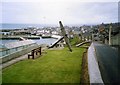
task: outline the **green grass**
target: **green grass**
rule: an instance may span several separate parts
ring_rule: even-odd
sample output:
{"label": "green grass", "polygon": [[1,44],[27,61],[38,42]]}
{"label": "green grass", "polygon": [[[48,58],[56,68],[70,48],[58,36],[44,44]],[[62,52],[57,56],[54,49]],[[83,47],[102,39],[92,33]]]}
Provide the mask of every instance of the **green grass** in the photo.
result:
{"label": "green grass", "polygon": [[3,72],[3,83],[80,83],[81,69],[82,58],[83,52],[86,50],[83,48],[78,48],[74,47],[73,50],[73,52],[69,52],[68,48],[64,48],[63,50],[47,50],[47,54],[43,55],[43,56],[38,58],[34,60],[30,59],[31,60],[27,60],[21,61],[11,66],[4,69]]}
{"label": "green grass", "polygon": [[79,35],[74,35],[74,38],[69,40],[71,41],[70,42],[72,46],[76,46],[75,45],[80,43],[81,42],[82,42],[79,37]]}

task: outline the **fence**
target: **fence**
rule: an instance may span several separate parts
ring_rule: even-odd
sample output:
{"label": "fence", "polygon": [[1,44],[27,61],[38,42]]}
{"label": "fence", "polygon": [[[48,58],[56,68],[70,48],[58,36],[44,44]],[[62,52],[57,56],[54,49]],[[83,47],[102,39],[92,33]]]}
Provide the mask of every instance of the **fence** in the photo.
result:
{"label": "fence", "polygon": [[0,57],[5,57],[3,56],[8,55],[14,53],[18,51],[20,51],[27,48],[31,46],[34,46],[36,44],[34,43],[26,45],[25,45],[13,48],[4,50],[2,51],[0,51]]}
{"label": "fence", "polygon": [[0,64],[1,64],[8,61],[21,56],[26,54],[27,53],[28,53],[32,50],[38,47],[38,45],[36,44],[28,44],[30,45],[22,46],[15,48],[9,49],[4,51],[6,54],[4,56],[0,57],[0,62],[1,60]]}

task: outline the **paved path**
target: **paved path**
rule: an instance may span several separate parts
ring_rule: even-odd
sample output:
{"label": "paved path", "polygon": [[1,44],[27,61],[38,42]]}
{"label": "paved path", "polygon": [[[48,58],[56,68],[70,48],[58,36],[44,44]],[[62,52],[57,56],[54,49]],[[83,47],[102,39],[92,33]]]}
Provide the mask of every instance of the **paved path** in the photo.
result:
{"label": "paved path", "polygon": [[120,60],[120,55],[118,58],[118,51],[107,45],[101,44],[95,42],[93,43],[95,48],[96,56],[99,66],[103,81],[105,82],[103,83],[110,83],[111,85],[116,83],[120,83],[120,68],[119,70],[120,66],[120,62],[119,64]]}
{"label": "paved path", "polygon": [[7,67],[17,62],[28,58],[27,56],[29,55],[27,54],[24,55],[19,57],[5,63],[1,64],[0,65],[0,69]]}

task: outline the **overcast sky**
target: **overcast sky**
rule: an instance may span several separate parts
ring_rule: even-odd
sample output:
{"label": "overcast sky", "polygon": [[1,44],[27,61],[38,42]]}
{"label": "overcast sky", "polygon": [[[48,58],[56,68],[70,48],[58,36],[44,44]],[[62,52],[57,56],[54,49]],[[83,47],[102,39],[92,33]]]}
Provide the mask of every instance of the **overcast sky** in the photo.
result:
{"label": "overcast sky", "polygon": [[14,0],[2,0],[2,1],[0,4],[0,5],[2,16],[0,16],[0,23],[25,23],[42,24],[58,24],[58,20],[59,22],[60,20],[65,24],[99,24],[103,22],[105,23],[116,22],[118,21],[118,0],[114,0],[114,2],[110,2],[113,0],[102,1],[104,0],[97,1],[99,0],[91,0],[88,2],[87,0],[83,2],[84,1],[74,0],[37,0],[31,0],[24,2],[26,0],[18,0],[17,2]]}

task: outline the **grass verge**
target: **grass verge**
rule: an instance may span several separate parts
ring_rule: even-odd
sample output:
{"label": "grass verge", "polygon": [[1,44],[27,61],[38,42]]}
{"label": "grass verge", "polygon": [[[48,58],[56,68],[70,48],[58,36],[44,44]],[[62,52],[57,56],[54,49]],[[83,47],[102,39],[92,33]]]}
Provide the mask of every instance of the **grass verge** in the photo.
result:
{"label": "grass verge", "polygon": [[67,47],[61,50],[48,50],[46,54],[41,57],[37,58],[38,59],[32,60],[33,59],[21,61],[11,66],[4,69],[3,68],[3,72],[2,79],[3,83],[80,83],[81,70],[82,58],[83,52],[86,50],[83,48],[79,48],[73,47],[73,52],[69,52]]}

